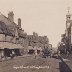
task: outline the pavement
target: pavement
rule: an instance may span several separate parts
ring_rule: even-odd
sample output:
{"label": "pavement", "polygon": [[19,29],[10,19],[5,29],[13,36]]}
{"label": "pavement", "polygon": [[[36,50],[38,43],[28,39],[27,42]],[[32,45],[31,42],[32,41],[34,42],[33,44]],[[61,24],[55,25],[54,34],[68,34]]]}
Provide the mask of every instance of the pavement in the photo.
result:
{"label": "pavement", "polygon": [[1,62],[0,63],[0,72],[60,72],[59,67],[59,62],[61,62],[61,60],[54,58],[42,58],[38,56],[38,57],[33,56],[29,55],[31,56],[26,56],[16,57],[13,59],[4,60]]}
{"label": "pavement", "polygon": [[72,60],[66,62],[65,63],[71,71],[72,72]]}
{"label": "pavement", "polygon": [[61,62],[59,62],[59,68],[60,72],[72,72],[72,60],[70,59],[60,57]]}

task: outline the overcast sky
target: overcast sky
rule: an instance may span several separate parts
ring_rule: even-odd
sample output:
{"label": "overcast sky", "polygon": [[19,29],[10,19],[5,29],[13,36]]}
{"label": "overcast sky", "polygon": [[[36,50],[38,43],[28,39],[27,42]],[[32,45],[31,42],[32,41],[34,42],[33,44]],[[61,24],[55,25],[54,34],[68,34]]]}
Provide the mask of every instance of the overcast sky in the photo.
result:
{"label": "overcast sky", "polygon": [[40,35],[44,35],[42,36],[46,35],[48,36],[50,43],[54,44],[52,45],[56,47],[57,43],[60,41],[61,33],[62,35],[65,31],[66,23],[65,25],[66,21],[65,23],[66,20],[67,8],[68,7],[70,6],[72,9],[72,0],[0,0],[0,12],[4,14],[6,17],[9,11],[13,11],[15,15],[14,18],[15,16],[15,21],[17,24],[17,18],[19,18],[19,16],[22,20],[22,27],[26,33],[27,32],[29,34],[33,34],[31,33],[36,32]]}

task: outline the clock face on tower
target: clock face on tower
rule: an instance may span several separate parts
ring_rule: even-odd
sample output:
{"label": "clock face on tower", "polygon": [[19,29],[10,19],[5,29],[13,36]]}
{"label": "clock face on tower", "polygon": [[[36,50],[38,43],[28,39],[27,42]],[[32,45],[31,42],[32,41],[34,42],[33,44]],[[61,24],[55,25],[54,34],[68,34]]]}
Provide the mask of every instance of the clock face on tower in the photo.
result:
{"label": "clock face on tower", "polygon": [[67,28],[71,27],[70,26],[70,23],[67,23]]}

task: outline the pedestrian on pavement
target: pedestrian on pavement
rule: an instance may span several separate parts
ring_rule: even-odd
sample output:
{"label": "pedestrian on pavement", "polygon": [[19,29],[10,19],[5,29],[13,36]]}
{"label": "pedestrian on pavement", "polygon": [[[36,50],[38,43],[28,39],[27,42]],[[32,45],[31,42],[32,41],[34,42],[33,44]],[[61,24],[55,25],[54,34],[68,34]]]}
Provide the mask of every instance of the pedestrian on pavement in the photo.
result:
{"label": "pedestrian on pavement", "polygon": [[12,53],[10,55],[12,60],[14,58],[15,54],[15,53],[12,49]]}
{"label": "pedestrian on pavement", "polygon": [[35,50],[35,60],[37,55],[37,50]]}

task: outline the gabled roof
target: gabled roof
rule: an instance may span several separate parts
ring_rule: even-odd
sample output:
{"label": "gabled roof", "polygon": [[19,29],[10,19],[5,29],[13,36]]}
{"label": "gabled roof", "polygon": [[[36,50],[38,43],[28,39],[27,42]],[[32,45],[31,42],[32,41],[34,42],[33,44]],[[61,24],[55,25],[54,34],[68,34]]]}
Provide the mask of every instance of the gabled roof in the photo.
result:
{"label": "gabled roof", "polygon": [[13,22],[7,17],[0,12],[0,16],[4,17],[7,21],[7,23],[8,23],[13,26],[16,26],[17,28],[17,24],[14,22]]}
{"label": "gabled roof", "polygon": [[[14,29],[14,27],[20,30],[18,32],[19,37],[26,38],[26,34],[24,33],[23,35],[22,31],[21,33],[22,29],[20,29],[18,25],[14,22],[12,22],[9,18],[5,16],[1,13],[0,14],[0,18],[1,16],[0,21],[1,23],[0,24],[1,28],[0,26],[1,30],[0,28],[0,33],[2,33],[10,35],[14,35],[15,33],[8,27],[13,27]],[[6,29],[8,30],[3,30]],[[3,18],[3,19],[2,20],[2,18]],[[2,26],[2,24],[3,24],[3,25]],[[3,28],[2,29],[2,27],[3,27]],[[5,27],[5,28],[4,29],[4,27]],[[9,31],[9,32],[8,33],[8,31]]]}

